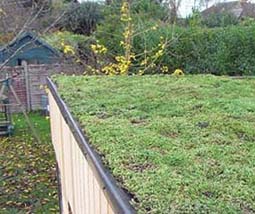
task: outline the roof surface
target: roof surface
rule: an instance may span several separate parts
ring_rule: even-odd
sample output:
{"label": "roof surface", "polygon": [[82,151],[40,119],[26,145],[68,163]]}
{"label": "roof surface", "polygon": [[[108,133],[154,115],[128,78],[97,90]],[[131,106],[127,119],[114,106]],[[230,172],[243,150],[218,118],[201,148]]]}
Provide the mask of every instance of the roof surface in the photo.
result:
{"label": "roof surface", "polygon": [[8,66],[15,66],[19,65],[22,60],[26,61],[32,64],[51,64],[55,62],[56,62],[60,55],[58,51],[56,50],[51,46],[42,40],[35,34],[31,32],[25,32],[18,35],[10,42],[0,49],[0,63],[5,63],[8,59]]}
{"label": "roof surface", "polygon": [[23,32],[25,33],[21,33],[20,36],[15,37],[12,41],[5,46],[0,47],[0,51],[1,51],[9,47],[11,47],[18,43],[19,42],[23,39],[27,37],[29,37],[35,41],[33,42],[38,42],[43,46],[49,49],[53,52],[58,55],[59,54],[58,51],[51,46],[47,43],[38,37],[35,33],[29,32]]}

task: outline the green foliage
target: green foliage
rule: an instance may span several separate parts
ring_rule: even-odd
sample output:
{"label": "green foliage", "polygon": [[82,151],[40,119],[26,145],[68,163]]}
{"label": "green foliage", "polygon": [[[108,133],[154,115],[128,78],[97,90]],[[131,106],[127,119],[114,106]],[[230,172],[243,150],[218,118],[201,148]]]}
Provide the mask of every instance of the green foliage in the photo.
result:
{"label": "green foliage", "polygon": [[[155,62],[157,66],[147,69],[146,73],[161,73],[162,66],[166,66],[171,73],[176,69],[181,68],[187,73],[210,73],[218,75],[255,75],[255,67],[253,60],[255,57],[255,27],[253,19],[246,19],[238,24],[238,20],[230,14],[223,13],[203,19],[198,11],[194,11],[192,16],[187,19],[187,27],[172,26],[162,20],[165,12],[159,4],[144,0],[140,1],[134,0],[131,5],[132,21],[132,46],[131,51],[136,57],[132,62],[133,65],[131,73],[138,73],[144,58],[145,51],[148,51],[148,55],[151,54],[162,38],[169,42],[167,44],[167,50],[162,57]],[[115,62],[117,56],[123,55],[124,51],[121,43],[125,29],[125,25],[120,20],[120,13],[121,1],[115,1],[111,4],[105,6],[101,14],[104,18],[97,26],[97,30],[93,35],[95,37],[85,37],[65,32],[64,42],[76,48],[82,59],[87,59],[92,58],[92,60],[86,60],[86,63],[97,69],[101,65],[105,63]],[[101,59],[91,53],[90,46],[95,40],[99,40],[99,43],[105,46],[109,51]],[[48,38],[56,43],[55,47],[59,48],[60,36]],[[84,10],[91,4],[99,8],[98,3],[85,3]],[[78,15],[73,15],[79,20],[81,20]],[[155,30],[147,30],[153,28],[157,26]],[[70,19],[71,24],[75,22]]]}
{"label": "green foliage", "polygon": [[115,55],[121,52],[122,49],[120,45],[119,46],[121,39],[122,41],[122,35],[124,28],[120,20],[120,16],[115,14],[110,15],[112,16],[108,16],[106,15],[103,23],[97,27],[97,30],[95,34],[97,39],[109,49],[110,49],[112,55]]}
{"label": "green foliage", "polygon": [[[155,19],[150,18],[144,19],[139,16],[144,13],[149,13],[146,9],[146,5],[141,2],[141,6],[133,4],[132,11],[133,12],[132,19],[133,29],[139,33],[134,33],[132,40],[132,53],[138,57],[134,60],[137,65],[141,64],[143,59],[142,54],[146,51],[152,51],[159,44],[160,38],[164,38],[169,41],[167,46],[167,50],[163,57],[155,63],[158,65],[152,69],[147,70],[147,73],[160,73],[160,66],[167,66],[169,70],[173,72],[176,68],[181,68],[187,73],[210,73],[220,75],[250,75],[255,74],[255,67],[253,60],[255,57],[255,25],[243,26],[246,24],[240,25],[236,25],[237,21],[232,15],[226,14],[220,14],[207,20],[207,25],[214,28],[204,28],[205,22],[196,10],[188,20],[189,26],[185,28],[170,25],[159,20],[159,18]],[[108,50],[108,57],[110,60],[112,56],[123,55],[123,50],[120,44],[123,35],[124,27],[119,18],[118,7],[113,7],[109,6],[105,13],[105,21],[99,26],[95,36]],[[145,30],[157,25],[157,30],[147,31]],[[138,67],[132,69],[130,73],[137,73]]]}
{"label": "green foliage", "polygon": [[0,205],[1,214],[24,213],[58,213],[59,209],[58,202],[57,185],[55,167],[55,157],[53,147],[51,143],[50,137],[49,120],[38,114],[29,114],[30,118],[33,122],[42,140],[42,144],[38,144],[31,134],[31,132],[26,123],[23,115],[14,115],[15,131],[12,137],[0,139],[0,184],[1,188],[0,195],[1,200]]}
{"label": "green foliage", "polygon": [[247,18],[244,18],[241,20],[239,24],[243,26],[254,26],[255,24],[255,19],[250,17],[245,17]]}
{"label": "green foliage", "polygon": [[168,16],[166,7],[162,6],[162,5],[157,3],[153,0],[136,0],[132,2],[131,9],[133,15],[138,15],[139,18],[145,20],[152,20],[150,19],[159,20],[164,20]]}
{"label": "green foliage", "polygon": [[255,56],[255,27],[242,27],[236,26],[236,27],[205,29],[198,28],[184,29],[180,29],[180,33],[176,33],[176,40],[173,41],[169,48],[170,56],[165,56],[165,63],[174,68],[183,68],[186,72],[193,73],[211,73],[219,75],[255,75],[255,66],[253,60]]}
{"label": "green foliage", "polygon": [[[145,48],[149,51],[159,43],[161,37],[167,38],[170,41],[166,53],[162,58],[160,63],[169,67],[169,71],[173,71],[178,68],[182,68],[187,73],[210,73],[218,75],[255,75],[255,66],[254,62],[255,54],[255,26],[230,26],[226,28],[210,28],[212,29],[196,27],[184,28],[169,26],[166,24],[161,24],[156,31],[149,31],[138,35],[133,38],[133,52],[136,55],[144,52]],[[121,54],[121,48],[119,44],[122,32],[119,27],[117,28],[110,24],[108,24],[104,29],[106,30],[97,34],[97,38],[111,51],[109,54]],[[140,24],[141,28],[145,29],[156,24],[152,21],[148,21]],[[160,71],[156,68],[150,71],[153,73],[157,73]],[[137,57],[137,63],[141,62],[142,58]],[[112,29],[113,34],[110,33]]]}
{"label": "green foliage", "polygon": [[232,25],[237,25],[239,22],[238,18],[232,14],[228,13],[216,13],[209,15],[209,16],[202,19],[202,24],[207,27],[211,28],[218,27],[224,27]]}
{"label": "green foliage", "polygon": [[193,9],[192,14],[188,17],[186,18],[186,22],[189,27],[201,27],[202,25],[202,19],[201,12],[195,9]]}
{"label": "green foliage", "polygon": [[255,190],[255,172],[254,168],[255,156],[255,135],[254,128],[255,124],[254,79],[234,80],[230,78],[207,75],[186,76],[181,78],[161,75],[141,76],[96,77],[80,77],[56,76],[59,91],[73,113],[85,130],[90,142],[102,156],[104,162],[122,186],[134,195],[133,205],[137,208],[139,214],[196,213],[253,213],[255,206],[254,194]]}
{"label": "green foliage", "polygon": [[61,51],[62,50],[61,43],[64,42],[64,43],[72,46],[73,48],[78,49],[81,44],[86,43],[89,39],[89,37],[83,35],[77,34],[71,33],[73,32],[64,31],[55,32],[50,34],[49,34],[44,37],[47,42],[55,48]]}
{"label": "green foliage", "polygon": [[71,5],[63,21],[62,22],[62,26],[65,30],[73,32],[79,34],[91,35],[96,29],[97,24],[103,19],[102,15],[101,8],[99,4],[95,2],[84,2],[80,4],[71,4]]}
{"label": "green foliage", "polygon": [[[96,33],[96,38],[110,50],[112,55],[122,54],[122,49],[119,44],[123,36],[124,27],[122,22],[120,20],[120,15],[121,1],[115,1],[112,4],[104,9],[104,20],[98,27]],[[161,19],[164,19],[167,15],[166,11],[161,5],[156,3],[152,0],[136,0],[132,1],[131,8],[133,27],[136,32],[141,32],[148,28],[147,27],[151,27],[157,25]]]}
{"label": "green foliage", "polygon": [[78,58],[81,60],[87,61],[91,56],[91,52],[90,45],[96,40],[92,37],[84,36],[85,35],[76,34],[66,31],[62,31],[64,32],[57,32],[46,35],[45,36],[44,38],[48,43],[61,52],[63,52],[64,48],[63,49],[63,44],[68,45],[73,49],[76,55],[76,59]]}
{"label": "green foliage", "polygon": [[[255,75],[255,66],[254,62],[255,54],[255,26],[244,27],[242,26],[231,26],[227,28],[214,28],[210,29],[197,27],[193,28],[166,27],[165,25],[161,25],[157,31],[151,31],[136,37],[133,42],[134,49],[134,53],[141,53],[144,49],[145,45],[149,51],[158,42],[160,37],[162,36],[170,40],[166,53],[162,58],[161,63],[168,66],[170,71],[173,71],[178,68],[182,69],[187,73],[210,73],[218,75]],[[153,73],[158,73],[157,69],[154,69]]]}

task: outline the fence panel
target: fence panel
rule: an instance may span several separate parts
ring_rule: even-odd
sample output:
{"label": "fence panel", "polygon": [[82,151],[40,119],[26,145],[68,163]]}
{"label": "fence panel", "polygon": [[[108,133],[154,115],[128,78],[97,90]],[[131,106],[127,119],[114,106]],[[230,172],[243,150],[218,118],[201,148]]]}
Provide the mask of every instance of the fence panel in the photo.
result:
{"label": "fence panel", "polygon": [[49,100],[51,123],[51,128],[52,140],[54,147],[58,166],[61,195],[60,197],[62,213],[66,214],[132,214],[136,213],[132,206],[129,203],[130,198],[118,187],[114,179],[104,167],[99,157],[88,144],[80,128],[74,120],[67,107],[57,93],[55,85],[48,79],[48,85],[50,90],[49,95]]}
{"label": "fence panel", "polygon": [[[102,213],[107,214],[114,213],[113,209],[112,209],[110,204],[100,186],[94,174],[85,157],[81,151],[73,135],[61,114],[55,101],[52,95],[50,93],[49,97],[51,121],[51,127],[52,139],[54,147],[56,153],[56,157],[59,168],[61,184],[62,188],[62,213],[85,214],[85,213],[92,214],[98,214]],[[102,199],[102,203],[100,203]]]}
{"label": "fence panel", "polygon": [[[24,61],[22,66],[17,66],[13,67],[5,66],[2,73],[0,73],[0,79],[4,79],[8,76],[10,77],[14,76],[12,83],[13,87],[21,101],[24,108],[29,111],[32,110],[45,110],[47,103],[47,95],[45,92],[44,86],[46,85],[46,81],[47,77],[53,74],[63,73],[68,74],[80,74],[84,71],[81,67],[70,64],[50,64],[52,65],[42,64],[38,65],[34,64],[28,64]],[[15,104],[11,108],[11,112],[21,112],[21,107],[17,106],[17,102],[14,97],[11,91],[8,95],[11,104]]]}

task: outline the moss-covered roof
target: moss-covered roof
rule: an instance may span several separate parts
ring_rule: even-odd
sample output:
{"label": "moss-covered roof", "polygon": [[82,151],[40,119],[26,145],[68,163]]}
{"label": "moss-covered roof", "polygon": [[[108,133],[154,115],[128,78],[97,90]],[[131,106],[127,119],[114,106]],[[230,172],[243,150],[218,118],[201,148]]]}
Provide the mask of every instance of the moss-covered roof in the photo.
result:
{"label": "moss-covered roof", "polygon": [[79,77],[57,76],[55,80],[58,86],[59,92],[81,124],[90,140],[91,145],[101,154],[105,164],[111,171],[120,184],[134,196],[132,203],[139,213],[143,214],[162,213],[251,213],[255,212],[255,129],[255,79],[232,79],[225,77],[203,76],[189,76],[178,78],[169,76],[119,77]]}

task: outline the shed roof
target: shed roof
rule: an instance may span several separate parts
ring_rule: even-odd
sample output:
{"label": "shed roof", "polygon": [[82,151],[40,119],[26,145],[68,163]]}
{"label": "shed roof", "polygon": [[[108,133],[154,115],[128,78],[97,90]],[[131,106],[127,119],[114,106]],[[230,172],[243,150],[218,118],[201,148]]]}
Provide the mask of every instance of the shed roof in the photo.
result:
{"label": "shed roof", "polygon": [[18,35],[10,42],[4,46],[0,48],[0,64],[11,58],[10,62],[8,62],[8,65],[12,66],[16,66],[20,60],[33,61],[37,60],[38,64],[50,64],[56,62],[56,59],[60,57],[60,53],[55,49],[47,43],[41,39],[35,34],[31,32],[25,32]]}
{"label": "shed roof", "polygon": [[[28,37],[33,40],[35,40],[32,42],[36,42],[38,43],[42,46],[50,50],[54,53],[58,55],[59,55],[59,52],[47,43],[38,37],[35,33],[29,32],[24,32],[22,33],[13,39],[11,42],[4,46],[0,47],[0,51],[4,51],[3,50],[14,46],[14,45],[18,43],[25,38]],[[30,42],[29,40],[28,44]]]}

